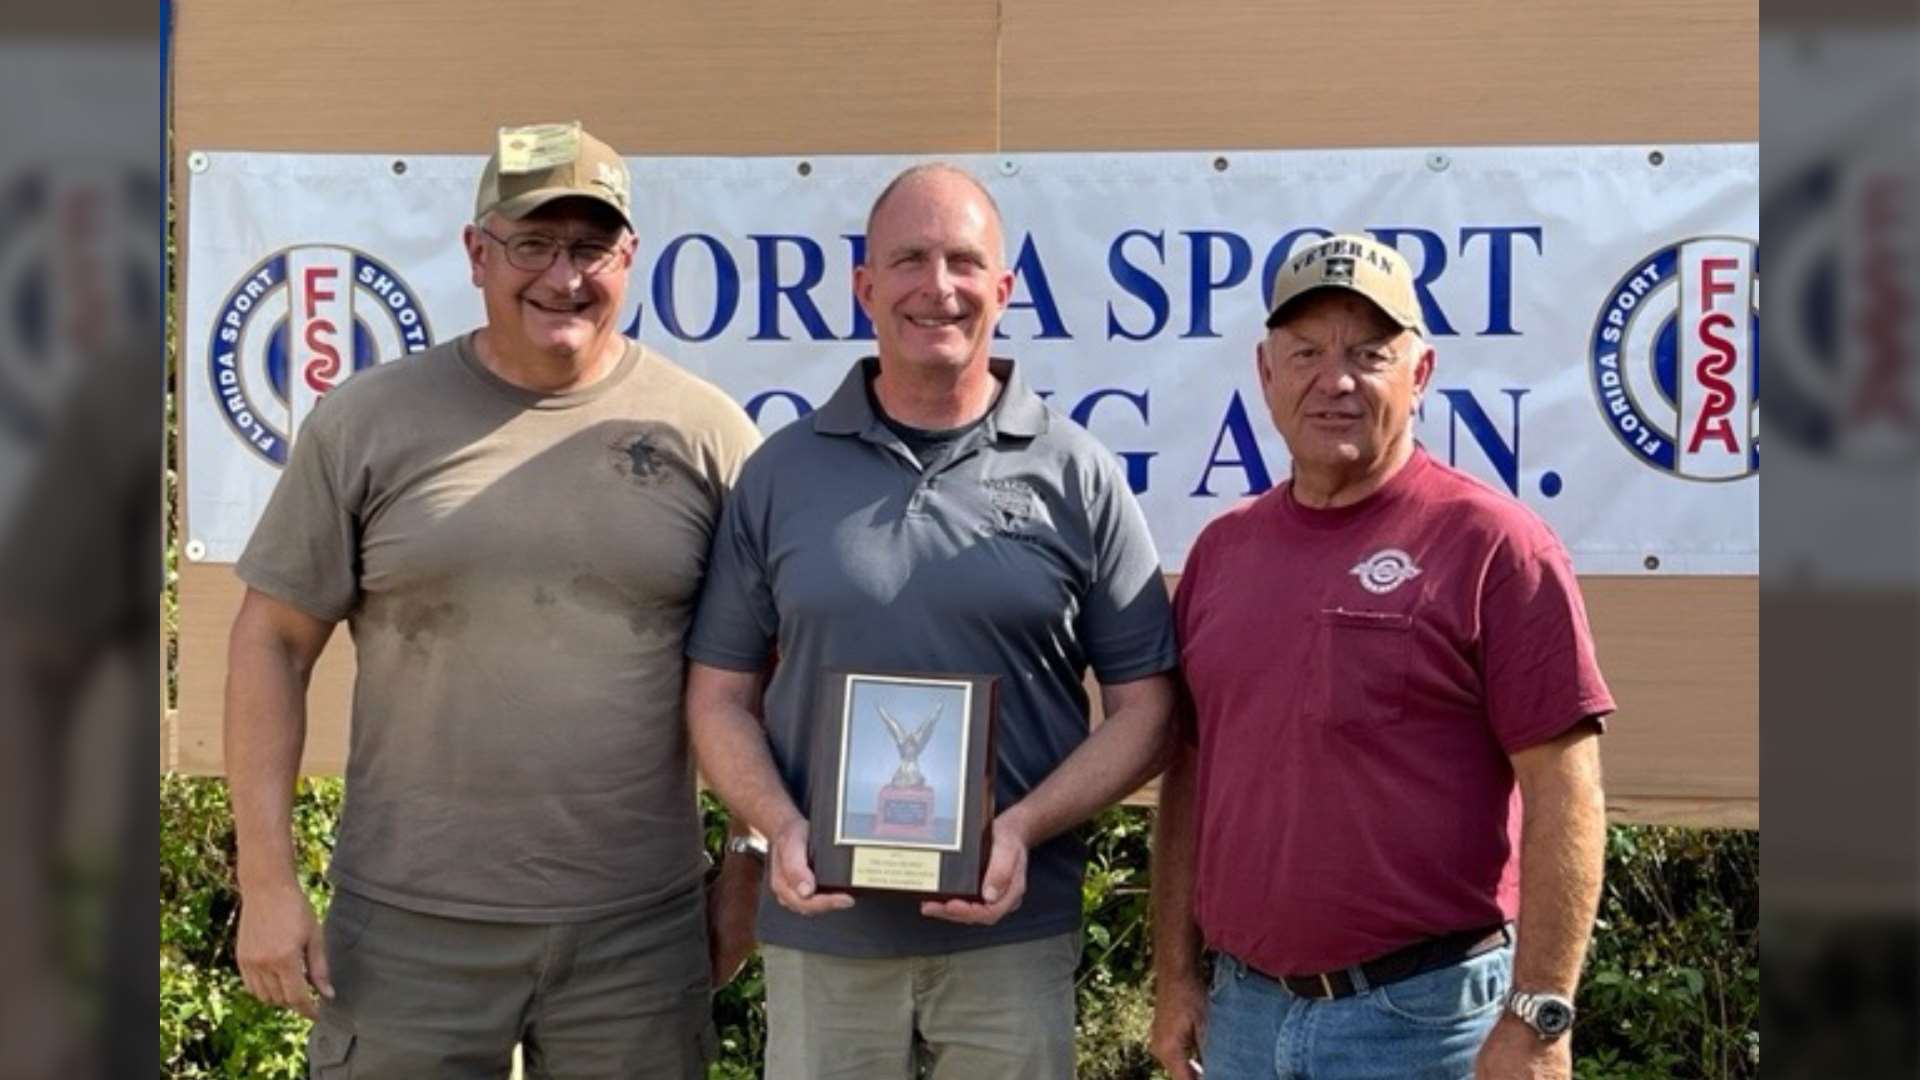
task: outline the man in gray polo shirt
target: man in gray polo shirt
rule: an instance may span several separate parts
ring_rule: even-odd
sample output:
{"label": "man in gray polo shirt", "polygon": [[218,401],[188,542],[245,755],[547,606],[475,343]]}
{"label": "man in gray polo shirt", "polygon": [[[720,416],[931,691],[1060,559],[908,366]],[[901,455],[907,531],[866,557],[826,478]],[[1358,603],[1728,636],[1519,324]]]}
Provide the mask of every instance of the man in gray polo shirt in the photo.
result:
{"label": "man in gray polo shirt", "polygon": [[[938,1078],[1071,1077],[1074,1068],[1073,1001],[1084,850],[1067,831],[1157,772],[1166,745],[1175,655],[1168,602],[1155,549],[1117,460],[1081,429],[1045,407],[1010,361],[988,357],[994,326],[1012,291],[998,210],[977,180],[947,165],[908,169],[880,195],[868,219],[866,263],[855,270],[855,293],[874,324],[879,356],[857,363],[825,406],[774,435],[747,464],[724,516],[689,646],[688,712],[701,769],[730,806],[772,840],[760,924],[768,975],[768,1077],[912,1078],[917,1045]],[[995,822],[982,902],[919,902],[903,896],[818,894],[807,861],[810,719],[821,672],[831,669],[984,673],[1001,677]],[[1084,675],[1090,666],[1101,683],[1105,721],[1090,735]],[[777,644],[780,658],[762,699],[762,685]]]}

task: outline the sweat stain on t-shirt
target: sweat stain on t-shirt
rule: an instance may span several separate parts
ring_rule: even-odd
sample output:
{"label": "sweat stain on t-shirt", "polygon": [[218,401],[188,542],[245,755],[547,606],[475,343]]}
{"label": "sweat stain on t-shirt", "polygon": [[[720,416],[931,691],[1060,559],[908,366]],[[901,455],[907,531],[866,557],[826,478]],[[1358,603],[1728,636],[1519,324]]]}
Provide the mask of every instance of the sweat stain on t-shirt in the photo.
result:
{"label": "sweat stain on t-shirt", "polygon": [[611,581],[599,575],[583,574],[570,579],[568,591],[571,597],[579,606],[588,610],[618,616],[626,620],[632,635],[637,638],[663,632],[661,612],[657,607],[640,604]]}
{"label": "sweat stain on t-shirt", "polygon": [[395,613],[391,625],[408,643],[419,643],[421,639],[459,632],[467,623],[467,613],[461,606],[451,601],[432,603],[421,601],[407,601]]}

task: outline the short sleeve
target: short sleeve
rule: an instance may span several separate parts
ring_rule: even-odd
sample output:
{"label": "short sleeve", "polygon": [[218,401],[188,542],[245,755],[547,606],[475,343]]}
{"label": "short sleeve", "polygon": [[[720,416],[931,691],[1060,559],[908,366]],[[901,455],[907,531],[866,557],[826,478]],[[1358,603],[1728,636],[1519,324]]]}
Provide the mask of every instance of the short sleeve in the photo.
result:
{"label": "short sleeve", "polygon": [[359,553],[360,507],[333,454],[332,413],[324,400],[302,426],[277,485],[236,566],[236,573],[248,586],[330,623],[346,617],[359,602]]}
{"label": "short sleeve", "polygon": [[709,479],[723,495],[732,491],[746,462],[757,449],[763,439],[760,432],[745,412],[729,398],[725,400],[710,428],[713,434],[713,450],[710,466],[712,470]]}
{"label": "short sleeve", "polygon": [[686,651],[690,660],[714,667],[736,671],[759,671],[767,665],[777,640],[778,616],[766,567],[766,522],[770,512],[770,491],[752,482],[753,470],[749,467],[726,499]]}
{"label": "short sleeve", "polygon": [[1482,599],[1482,676],[1489,721],[1503,749],[1510,755],[1554,738],[1585,719],[1606,717],[1615,705],[1600,671],[1584,604],[1570,557],[1558,540],[1539,524],[1539,536],[1511,536],[1496,555]]}
{"label": "short sleeve", "polygon": [[1090,591],[1084,600],[1079,625],[1083,647],[1099,682],[1111,685],[1166,672],[1177,666],[1172,612],[1158,555],[1143,513],[1116,462],[1103,456],[1098,463],[1089,520],[1094,570]]}

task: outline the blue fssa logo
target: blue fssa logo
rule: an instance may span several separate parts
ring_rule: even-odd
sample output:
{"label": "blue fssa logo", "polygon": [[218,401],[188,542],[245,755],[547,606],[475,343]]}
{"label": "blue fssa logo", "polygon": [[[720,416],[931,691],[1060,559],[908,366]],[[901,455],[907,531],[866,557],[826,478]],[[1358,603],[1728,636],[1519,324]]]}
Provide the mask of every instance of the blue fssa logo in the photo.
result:
{"label": "blue fssa logo", "polygon": [[416,294],[386,265],[354,249],[327,245],[299,245],[280,250],[260,262],[237,283],[222,303],[208,350],[210,384],[230,428],[254,451],[277,466],[285,466],[289,445],[302,420],[322,396],[350,374],[385,360],[426,349],[433,343],[431,330]]}
{"label": "blue fssa logo", "polygon": [[1737,237],[1696,237],[1664,247],[1642,260],[1616,285],[1598,314],[1590,342],[1592,384],[1602,416],[1621,443],[1647,464],[1678,477],[1703,481],[1738,480],[1759,470],[1758,394],[1759,256],[1757,243]]}

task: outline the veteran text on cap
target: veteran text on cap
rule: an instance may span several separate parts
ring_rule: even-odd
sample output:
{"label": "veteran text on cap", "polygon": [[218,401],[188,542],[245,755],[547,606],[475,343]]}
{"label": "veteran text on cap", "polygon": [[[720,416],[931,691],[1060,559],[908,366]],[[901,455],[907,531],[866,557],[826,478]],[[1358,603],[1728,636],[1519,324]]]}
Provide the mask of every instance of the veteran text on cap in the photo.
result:
{"label": "veteran text on cap", "polygon": [[1280,324],[1288,307],[1309,293],[1322,288],[1348,289],[1368,298],[1393,321],[1425,338],[1427,334],[1414,286],[1412,270],[1404,257],[1392,248],[1364,236],[1345,234],[1321,240],[1293,254],[1275,278],[1266,325],[1270,328]]}

